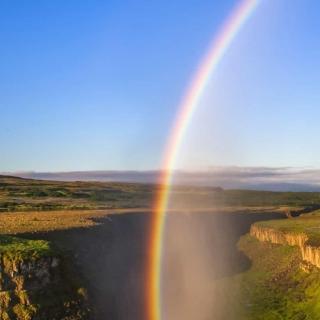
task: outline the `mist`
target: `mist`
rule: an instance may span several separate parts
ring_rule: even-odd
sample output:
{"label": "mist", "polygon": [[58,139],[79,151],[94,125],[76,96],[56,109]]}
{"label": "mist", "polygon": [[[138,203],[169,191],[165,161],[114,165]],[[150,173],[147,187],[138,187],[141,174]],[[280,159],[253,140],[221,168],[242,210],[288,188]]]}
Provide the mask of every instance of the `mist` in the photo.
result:
{"label": "mist", "polygon": [[250,226],[253,222],[264,219],[275,219],[283,217],[278,213],[220,213],[216,211],[208,212],[194,212],[178,211],[167,214],[164,242],[162,274],[162,319],[175,320],[183,319],[188,320],[203,320],[212,319],[217,320],[237,318],[238,306],[241,302],[238,290],[240,285],[234,281],[233,277],[249,268],[251,263],[246,256],[238,250],[237,243],[240,237],[249,231]]}

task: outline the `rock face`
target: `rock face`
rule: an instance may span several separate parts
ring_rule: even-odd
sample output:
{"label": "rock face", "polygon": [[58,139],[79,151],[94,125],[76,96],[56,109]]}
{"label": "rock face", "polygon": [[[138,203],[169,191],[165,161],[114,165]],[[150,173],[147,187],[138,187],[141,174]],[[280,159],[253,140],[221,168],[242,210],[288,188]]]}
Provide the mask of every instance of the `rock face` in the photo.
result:
{"label": "rock face", "polygon": [[0,257],[0,320],[6,320],[13,319],[26,320],[75,319],[88,319],[88,311],[85,306],[84,299],[84,291],[77,289],[70,279],[66,279],[67,273],[65,273],[64,262],[61,257],[43,257],[33,258],[26,260],[2,254]]}
{"label": "rock face", "polygon": [[275,229],[264,227],[258,226],[260,225],[253,224],[250,230],[250,234],[256,238],[261,241],[265,241],[270,242],[276,244],[288,245],[293,246],[299,246],[303,260],[316,267],[320,268],[320,247],[310,245],[307,240],[309,240],[307,235],[303,233],[297,233],[283,232]]}

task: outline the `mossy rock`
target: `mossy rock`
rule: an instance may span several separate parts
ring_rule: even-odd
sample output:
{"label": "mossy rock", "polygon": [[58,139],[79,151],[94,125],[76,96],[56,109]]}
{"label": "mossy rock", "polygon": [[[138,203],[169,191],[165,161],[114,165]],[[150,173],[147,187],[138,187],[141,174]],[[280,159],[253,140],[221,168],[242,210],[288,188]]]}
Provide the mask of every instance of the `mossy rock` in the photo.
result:
{"label": "mossy rock", "polygon": [[15,237],[7,236],[0,236],[0,320],[10,319],[25,320],[47,320],[66,319],[79,320],[88,319],[90,311],[88,305],[86,291],[81,282],[70,259],[61,252],[53,248],[49,242],[36,240],[27,240]]}

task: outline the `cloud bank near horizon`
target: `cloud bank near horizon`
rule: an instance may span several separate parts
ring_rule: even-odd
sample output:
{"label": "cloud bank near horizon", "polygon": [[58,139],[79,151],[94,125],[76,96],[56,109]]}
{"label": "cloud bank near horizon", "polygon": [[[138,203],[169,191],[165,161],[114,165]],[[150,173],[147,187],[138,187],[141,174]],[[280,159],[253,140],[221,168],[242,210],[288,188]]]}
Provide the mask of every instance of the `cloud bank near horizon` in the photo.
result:
{"label": "cloud bank near horizon", "polygon": [[[200,186],[219,186],[223,188],[230,189],[238,188],[243,189],[249,189],[279,191],[320,191],[320,169],[310,168],[270,167],[212,167],[205,170],[193,171],[179,170],[175,171],[173,180],[175,184],[180,184]],[[65,181],[103,181],[149,183],[156,183],[161,172],[160,170],[140,171],[133,171],[83,171],[61,172],[7,172],[3,174],[16,176],[26,178]]]}

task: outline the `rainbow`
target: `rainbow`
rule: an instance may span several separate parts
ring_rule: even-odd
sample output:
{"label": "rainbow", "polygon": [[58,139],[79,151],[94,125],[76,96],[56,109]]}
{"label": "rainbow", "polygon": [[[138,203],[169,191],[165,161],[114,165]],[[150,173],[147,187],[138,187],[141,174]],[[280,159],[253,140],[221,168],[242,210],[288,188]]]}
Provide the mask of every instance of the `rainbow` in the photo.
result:
{"label": "rainbow", "polygon": [[160,180],[160,188],[157,195],[153,211],[150,233],[149,246],[149,251],[150,255],[148,263],[147,296],[147,320],[161,320],[161,264],[162,254],[163,232],[165,224],[165,219],[172,178],[172,173],[180,146],[185,132],[202,95],[205,90],[210,79],[233,40],[243,25],[254,11],[260,0],[242,0],[233,11],[214,40],[208,52],[195,75],[178,110],[178,114],[167,146],[163,163],[163,173]]}

